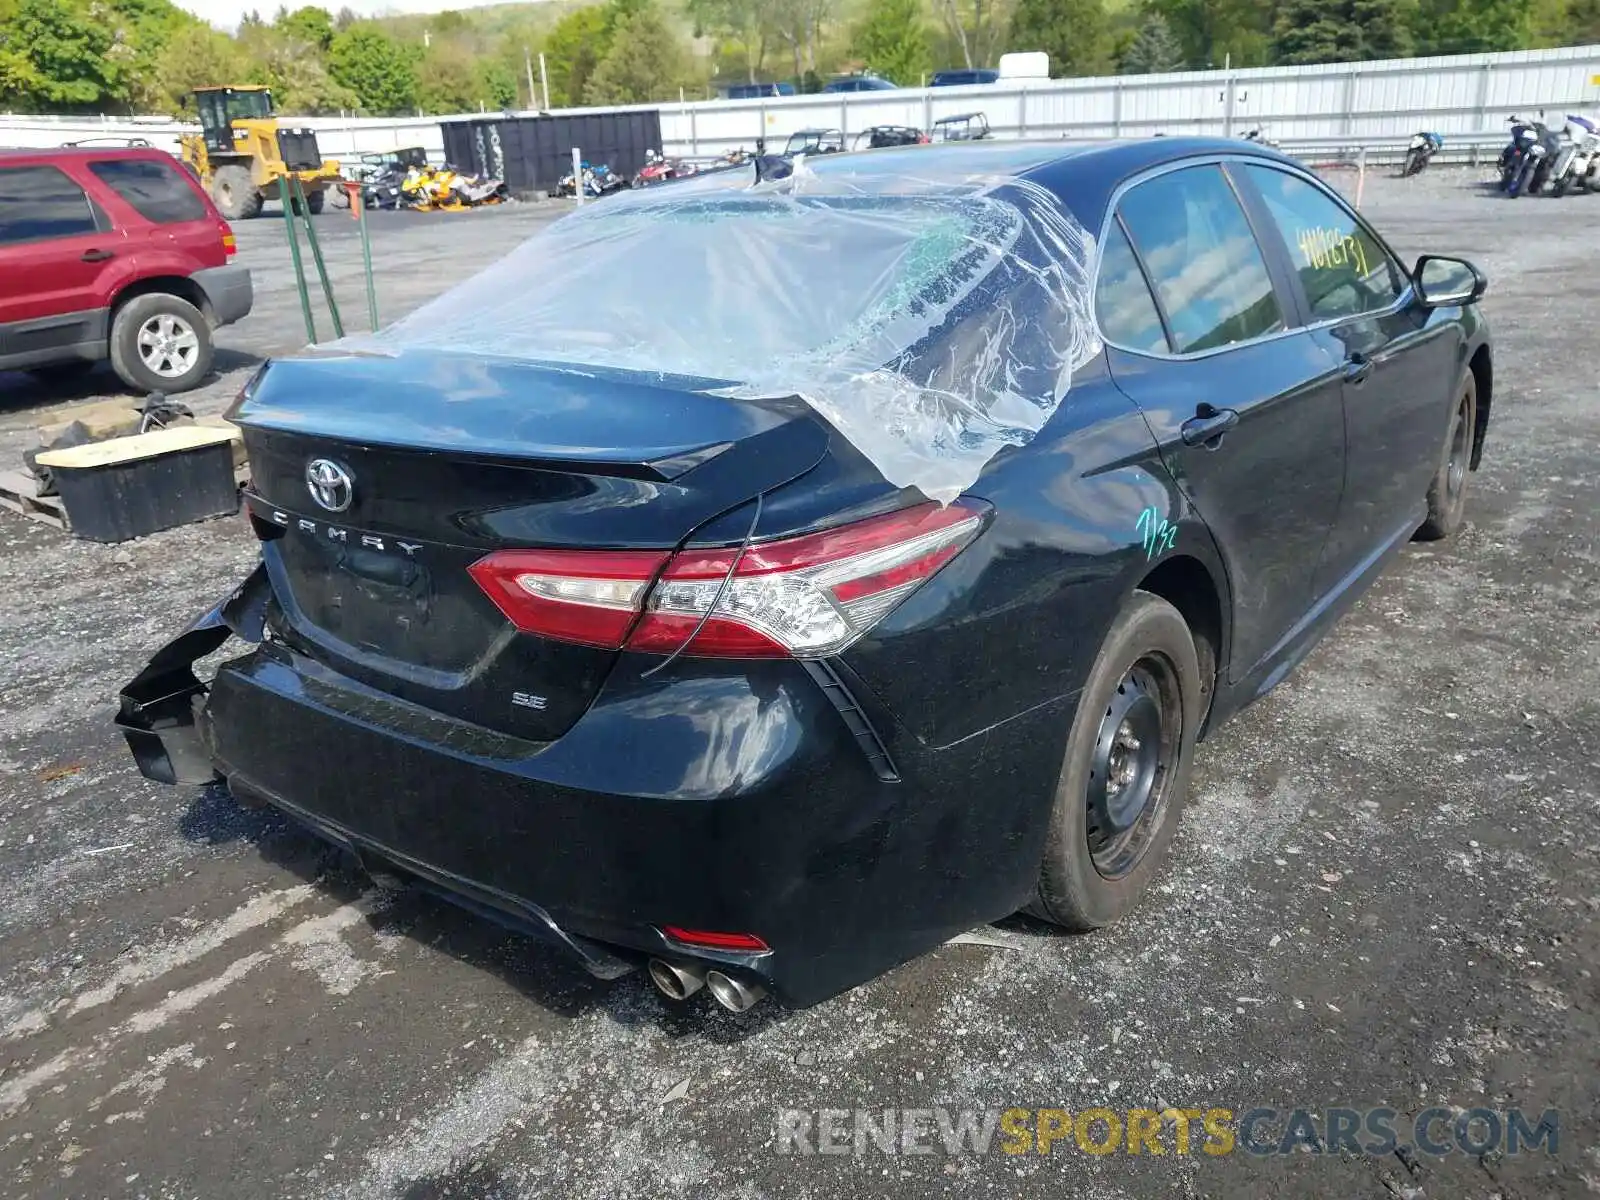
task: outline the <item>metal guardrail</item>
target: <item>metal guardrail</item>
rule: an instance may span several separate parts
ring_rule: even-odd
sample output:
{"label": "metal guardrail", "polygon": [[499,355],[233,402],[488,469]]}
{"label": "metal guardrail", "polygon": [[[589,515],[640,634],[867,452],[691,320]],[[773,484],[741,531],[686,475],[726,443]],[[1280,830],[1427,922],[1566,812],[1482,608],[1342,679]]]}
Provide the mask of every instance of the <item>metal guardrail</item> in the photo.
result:
{"label": "metal guardrail", "polygon": [[[1397,163],[1403,161],[1410,145],[1410,135],[1359,137],[1343,135],[1330,137],[1282,138],[1276,142],[1284,152],[1317,164],[1355,165],[1364,153],[1367,164]],[[1445,143],[1435,153],[1432,161],[1439,163],[1453,162],[1475,165],[1496,160],[1501,150],[1510,140],[1509,129],[1502,131],[1442,135]]]}

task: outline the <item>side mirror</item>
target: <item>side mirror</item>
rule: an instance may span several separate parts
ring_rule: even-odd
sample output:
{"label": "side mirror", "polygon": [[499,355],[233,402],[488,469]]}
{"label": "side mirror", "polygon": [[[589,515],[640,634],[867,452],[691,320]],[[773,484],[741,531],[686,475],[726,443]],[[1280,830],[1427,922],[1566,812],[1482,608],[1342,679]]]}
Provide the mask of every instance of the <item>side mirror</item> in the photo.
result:
{"label": "side mirror", "polygon": [[1488,281],[1482,272],[1472,264],[1464,260],[1445,256],[1423,255],[1417,261],[1413,274],[1413,278],[1419,303],[1428,308],[1450,307],[1474,303],[1485,293]]}

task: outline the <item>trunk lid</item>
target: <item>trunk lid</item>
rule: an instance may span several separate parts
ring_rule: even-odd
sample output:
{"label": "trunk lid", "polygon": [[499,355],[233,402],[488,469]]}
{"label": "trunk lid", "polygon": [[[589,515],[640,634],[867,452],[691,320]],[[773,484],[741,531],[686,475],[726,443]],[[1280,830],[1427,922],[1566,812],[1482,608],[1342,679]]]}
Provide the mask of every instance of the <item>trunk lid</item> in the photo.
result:
{"label": "trunk lid", "polygon": [[431,352],[409,352],[395,356],[320,356],[272,362],[251,384],[229,415],[242,429],[253,475],[247,502],[283,619],[283,635],[297,650],[373,688],[462,720],[539,742],[558,738],[592,703],[617,653],[517,633],[466,571],[489,551],[507,548],[671,549],[714,517],[810,470],[827,452],[829,432],[800,400],[751,402],[708,395],[710,381]]}

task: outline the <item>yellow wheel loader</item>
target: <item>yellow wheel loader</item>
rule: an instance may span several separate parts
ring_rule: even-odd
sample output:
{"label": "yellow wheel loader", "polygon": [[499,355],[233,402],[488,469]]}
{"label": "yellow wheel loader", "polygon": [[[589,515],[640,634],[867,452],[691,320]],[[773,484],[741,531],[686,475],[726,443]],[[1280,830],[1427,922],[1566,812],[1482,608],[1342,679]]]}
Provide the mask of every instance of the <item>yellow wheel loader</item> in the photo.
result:
{"label": "yellow wheel loader", "polygon": [[180,137],[182,163],[200,180],[225,218],[232,221],[258,216],[266,199],[279,197],[279,178],[286,176],[297,177],[305,193],[307,207],[313,214],[322,210],[327,189],[340,179],[339,163],[321,159],[314,130],[280,128],[273,109],[270,90],[256,86],[214,86],[193,91],[201,132]]}

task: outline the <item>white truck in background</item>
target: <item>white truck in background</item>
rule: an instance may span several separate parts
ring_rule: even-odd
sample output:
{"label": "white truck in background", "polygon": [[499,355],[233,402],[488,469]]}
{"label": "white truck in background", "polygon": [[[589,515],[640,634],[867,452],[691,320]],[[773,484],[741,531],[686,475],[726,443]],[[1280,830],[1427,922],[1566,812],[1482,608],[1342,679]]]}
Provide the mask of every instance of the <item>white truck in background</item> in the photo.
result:
{"label": "white truck in background", "polygon": [[1049,54],[1042,51],[1025,52],[1014,52],[1001,55],[998,63],[999,83],[1024,83],[1034,81],[1049,81]]}

